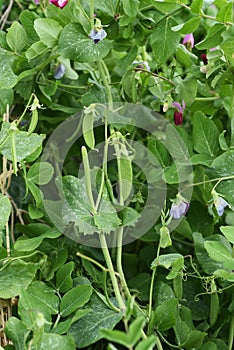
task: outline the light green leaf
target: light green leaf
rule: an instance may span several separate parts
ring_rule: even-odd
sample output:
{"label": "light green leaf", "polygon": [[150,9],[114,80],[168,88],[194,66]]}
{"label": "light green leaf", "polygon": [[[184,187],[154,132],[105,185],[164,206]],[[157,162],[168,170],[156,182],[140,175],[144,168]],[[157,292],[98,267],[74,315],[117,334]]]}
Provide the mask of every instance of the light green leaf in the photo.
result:
{"label": "light green leaf", "polygon": [[89,300],[92,294],[93,290],[93,289],[90,285],[86,284],[87,285],[81,285],[74,288],[70,290],[62,297],[60,305],[60,313],[62,317],[63,317],[67,316],[74,312],[79,308],[85,305]]}
{"label": "light green leaf", "polygon": [[57,43],[58,37],[62,28],[57,21],[54,20],[50,18],[39,18],[34,21],[34,27],[42,43],[46,45],[50,48],[54,47]]}
{"label": "light green leaf", "polygon": [[230,151],[225,152],[215,159],[212,164],[212,167],[215,168],[215,172],[220,176],[222,177],[231,176],[234,174],[234,150],[230,150]]}
{"label": "light green leaf", "polygon": [[123,3],[122,1],[124,12],[130,17],[135,17],[137,14],[138,9],[139,5],[139,0],[123,0]]}
{"label": "light green leaf", "polygon": [[224,235],[229,242],[233,244],[234,244],[234,227],[232,226],[222,226],[221,225],[220,230]]}
{"label": "light green leaf", "polygon": [[[25,341],[27,330],[23,323],[18,318],[14,317],[10,317],[8,321],[4,330],[5,333],[10,340],[13,341],[14,345],[15,346],[17,350],[25,350],[26,346]],[[0,349],[1,350],[1,346]]]}
{"label": "light green leaf", "polygon": [[196,78],[192,76],[188,76],[186,79],[182,80],[181,80],[176,89],[176,90],[182,97],[185,102],[186,106],[190,106],[194,101],[197,94],[197,80]]}
{"label": "light green leaf", "polygon": [[123,316],[122,313],[118,313],[108,308],[104,302],[94,293],[91,297],[90,301],[86,304],[85,308],[90,309],[90,312],[72,325],[69,331],[69,333],[73,335],[76,345],[79,348],[85,347],[98,341],[102,336],[100,333],[100,329],[113,329],[116,324],[120,321]]}
{"label": "light green leaf", "polygon": [[[205,242],[204,246],[208,253],[211,258],[216,261],[221,262],[228,262],[232,260],[232,256],[230,251],[224,246],[220,243],[218,242],[214,242],[208,241],[206,242]],[[234,258],[233,261],[234,263]]]}
{"label": "light green leaf", "polygon": [[51,164],[47,162],[35,162],[30,168],[28,172],[27,177],[28,181],[30,181],[39,185],[43,185],[48,183],[51,179],[53,175],[54,171],[54,170]]}
{"label": "light green leaf", "polygon": [[11,106],[13,104],[14,98],[14,93],[13,89],[0,89],[0,115],[3,115],[6,111],[7,105]]}
{"label": "light green leaf", "polygon": [[[27,157],[37,150],[39,146],[43,141],[45,137],[45,135],[40,135],[33,133],[30,135],[26,132],[22,131],[13,132],[15,133],[15,140],[16,154],[17,162],[19,162]],[[3,155],[9,160],[13,160],[12,147],[11,137],[10,137],[0,150]]]}
{"label": "light green leaf", "polygon": [[202,41],[195,45],[195,47],[199,50],[205,50],[210,49],[215,47],[221,43],[223,39],[221,35],[225,28],[223,25],[224,24],[216,23],[213,26],[209,27],[206,37]]}
{"label": "light green leaf", "polygon": [[155,335],[152,335],[150,336],[146,339],[142,340],[136,347],[135,350],[153,350],[156,343],[157,343],[157,339]]}
{"label": "light green leaf", "polygon": [[11,203],[9,198],[5,195],[0,194],[0,231],[4,228],[9,218],[11,211]]}
{"label": "light green leaf", "polygon": [[93,40],[89,38],[88,34],[84,32],[83,28],[79,24],[75,23],[70,23],[63,29],[59,38],[58,49],[60,53],[64,58],[68,58],[80,62],[85,62],[85,63],[99,60],[107,55],[111,47],[111,44],[109,40],[105,39],[101,41],[96,45]]}
{"label": "light green leaf", "polygon": [[219,136],[219,132],[216,126],[213,122],[213,121],[205,117],[203,113],[200,112],[196,112],[193,118],[193,131],[194,149],[199,153],[207,154],[211,156],[211,157],[215,157],[217,154],[219,150],[219,144],[218,140]]}
{"label": "light green leaf", "polygon": [[21,24],[15,21],[14,21],[10,27],[7,31],[6,40],[9,46],[14,52],[19,53],[22,51],[27,44],[27,36],[26,32]]}
{"label": "light green leaf", "polygon": [[167,269],[171,267],[174,262],[178,259],[184,259],[182,255],[177,253],[171,253],[169,254],[161,255],[157,258],[154,259],[151,265],[151,268],[154,268],[160,265],[161,266],[165,267]]}
{"label": "light green leaf", "polygon": [[190,7],[191,8],[191,12],[194,14],[200,14],[202,8],[203,0],[193,0]]}
{"label": "light green leaf", "polygon": [[199,17],[192,17],[186,22],[182,24],[172,27],[172,31],[176,32],[180,32],[182,34],[188,34],[192,33],[196,31],[200,24],[201,18]]}
{"label": "light green leaf", "polygon": [[1,268],[0,273],[0,298],[7,299],[21,294],[26,287],[31,283],[35,275],[37,268],[35,264],[31,263],[26,263],[19,259],[6,264]]}
{"label": "light green leaf", "polygon": [[0,51],[0,73],[1,89],[10,89],[16,85],[17,81],[17,77],[14,73],[11,67],[9,57],[7,53],[5,53],[1,48]]}
{"label": "light green leaf", "polygon": [[186,67],[191,67],[192,64],[197,62],[197,56],[195,55],[187,49],[185,45],[181,44],[180,44],[177,46],[176,57],[178,61],[179,62]]}
{"label": "light green leaf", "polygon": [[32,325],[37,319],[38,313],[42,313],[47,322],[51,322],[51,316],[58,313],[59,298],[55,295],[55,291],[53,288],[49,287],[43,282],[39,281],[35,281],[27,289],[27,285],[24,289],[21,294],[18,305],[18,311],[22,321],[27,328],[31,329]]}
{"label": "light green leaf", "polygon": [[216,17],[217,21],[226,22],[232,22],[233,20],[233,4],[230,2],[222,7],[217,13]]}
{"label": "light green leaf", "polygon": [[48,49],[47,45],[46,45],[41,41],[37,41],[30,46],[25,53],[26,56],[28,60],[31,60],[39,56],[40,55],[44,54]]}
{"label": "light green leaf", "polygon": [[49,350],[47,349],[54,350],[62,349],[65,350],[76,350],[75,345],[72,336],[68,335],[63,335],[48,333],[44,333],[42,336],[40,343],[35,346],[32,347],[32,350]]}
{"label": "light green leaf", "polygon": [[173,54],[180,39],[180,34],[172,31],[171,28],[176,23],[170,18],[166,18],[166,19],[160,22],[160,26],[159,24],[154,31],[151,36],[151,44],[154,55],[156,62],[161,63],[165,62],[167,58],[168,58]]}
{"label": "light green leaf", "polygon": [[62,235],[61,234],[57,229],[51,229],[46,232],[47,233],[42,234],[37,237],[31,238],[27,238],[23,237],[17,240],[14,246],[14,248],[18,251],[32,251],[36,249],[42,242],[45,239],[53,239],[57,238]]}

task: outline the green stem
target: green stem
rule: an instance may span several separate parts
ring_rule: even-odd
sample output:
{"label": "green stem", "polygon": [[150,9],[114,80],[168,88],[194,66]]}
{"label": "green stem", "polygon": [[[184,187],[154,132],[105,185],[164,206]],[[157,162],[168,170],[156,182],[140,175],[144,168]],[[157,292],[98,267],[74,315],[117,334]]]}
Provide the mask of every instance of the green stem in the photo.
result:
{"label": "green stem", "polygon": [[230,350],[234,349],[233,348],[234,330],[234,312],[231,317],[231,320],[229,330],[228,346],[228,349]]}
{"label": "green stem", "polygon": [[[150,319],[152,312],[153,293],[154,288],[154,284],[156,272],[156,267],[155,267],[152,273],[151,280],[149,296],[149,308],[148,313],[149,319]],[[158,258],[160,253],[160,243],[158,246],[156,258]]]}
{"label": "green stem", "polygon": [[94,26],[94,0],[90,0],[90,20],[91,28],[95,27]]}
{"label": "green stem", "polygon": [[204,102],[209,101],[213,101],[220,98],[219,96],[215,96],[211,97],[197,97],[196,96],[195,101],[206,101]]}
{"label": "green stem", "polygon": [[11,136],[11,140],[12,154],[13,166],[14,174],[16,174],[18,169],[17,168],[17,156],[16,152],[15,139],[15,131],[12,131]]}
{"label": "green stem", "polygon": [[108,84],[108,80],[105,74],[105,72],[103,68],[103,63],[102,65],[101,60],[100,60],[96,62],[98,63],[97,64],[100,75],[105,88],[108,100],[109,106],[109,107],[112,111],[113,107],[113,101],[111,91],[110,85]]}
{"label": "green stem", "polygon": [[114,289],[115,295],[119,305],[120,309],[124,311],[126,310],[125,304],[120,293],[120,292],[117,279],[115,275],[115,274],[112,262],[107,245],[105,237],[106,236],[102,233],[100,233],[99,237],[103,253],[109,272],[112,283]]}

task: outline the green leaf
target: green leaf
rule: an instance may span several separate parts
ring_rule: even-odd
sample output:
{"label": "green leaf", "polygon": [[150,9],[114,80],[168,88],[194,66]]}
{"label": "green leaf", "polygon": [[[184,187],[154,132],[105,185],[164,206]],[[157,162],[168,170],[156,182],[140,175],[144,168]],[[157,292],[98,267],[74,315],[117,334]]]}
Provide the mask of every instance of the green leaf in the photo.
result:
{"label": "green leaf", "polygon": [[101,335],[108,340],[111,341],[115,342],[124,346],[130,348],[134,346],[141,336],[141,329],[143,329],[145,321],[144,318],[136,318],[129,327],[129,329],[127,333],[121,332],[123,331],[113,330],[101,330]]}
{"label": "green leaf", "polygon": [[50,48],[54,47],[57,43],[57,42],[60,32],[62,29],[58,22],[50,18],[39,18],[34,21],[34,27],[39,37],[41,42],[42,42]]}
{"label": "green leaf", "polygon": [[177,259],[184,259],[182,255],[177,253],[169,253],[171,254],[167,254],[161,255],[157,258],[154,259],[151,265],[151,268],[156,268],[158,266],[162,266],[166,268],[167,269],[169,269],[172,265]]}
{"label": "green leaf", "polygon": [[12,69],[10,64],[9,55],[6,53],[1,49],[0,50],[0,73],[1,89],[9,89],[15,86],[17,82],[17,77],[14,73]]}
{"label": "green leaf", "polygon": [[20,251],[32,251],[34,250],[41,244],[44,239],[53,239],[57,238],[62,235],[61,234],[57,229],[51,229],[49,230],[43,234],[42,234],[37,237],[26,239],[28,238],[23,237],[17,240],[14,246],[15,250]]}
{"label": "green leaf", "polygon": [[232,226],[222,226],[221,225],[220,230],[224,235],[229,242],[233,244],[234,244],[234,227]]}
{"label": "green leaf", "polygon": [[72,176],[65,176],[63,179],[63,187],[64,195],[67,201],[67,202],[64,206],[63,213],[64,211],[64,220],[67,224],[74,221],[79,228],[80,232],[84,232],[84,234],[91,234],[98,231],[99,229],[107,233],[119,227],[121,223],[121,221],[118,217],[115,209],[109,200],[104,198],[100,201],[99,209],[97,213],[92,214],[92,209],[89,205],[89,201],[86,189],[85,179],[83,178],[80,179]]}
{"label": "green leaf", "polygon": [[186,22],[182,24],[172,27],[172,31],[176,32],[180,32],[182,34],[188,34],[192,33],[196,31],[200,24],[201,18],[199,17],[192,17]]}
{"label": "green leaf", "polygon": [[6,36],[6,40],[9,46],[14,52],[19,53],[22,51],[27,44],[27,34],[22,25],[19,23],[15,21],[14,21],[10,27],[10,28],[7,29],[8,32]]}
{"label": "green leaf", "polygon": [[[15,140],[16,154],[17,162],[21,161],[30,155],[35,151],[36,151],[38,147],[43,141],[45,137],[45,135],[39,135],[34,133],[30,135],[28,134],[30,133],[22,131],[13,132],[15,133]],[[7,141],[1,148],[0,150],[3,155],[9,160],[13,160],[12,147],[11,136]],[[1,131],[0,134],[2,133]]]}
{"label": "green leaf", "polygon": [[48,49],[47,45],[46,45],[41,41],[37,41],[30,46],[25,53],[26,56],[28,60],[31,60],[39,56],[40,55],[45,54]]}
{"label": "green leaf", "polygon": [[59,298],[55,295],[55,291],[53,288],[49,287],[43,282],[39,281],[34,281],[29,288],[25,287],[26,290],[23,290],[20,297],[18,305],[18,311],[22,321],[27,328],[31,329],[32,325],[36,320],[38,316],[38,313],[42,313],[47,322],[51,322],[51,316],[58,313]]}
{"label": "green leaf", "polygon": [[89,285],[82,285],[74,288],[70,290],[62,297],[60,305],[60,313],[62,317],[68,316],[69,315],[74,312],[79,308],[86,304],[89,300],[92,294],[93,290],[93,288]]}
{"label": "green leaf", "polygon": [[224,24],[216,23],[213,26],[209,27],[207,34],[207,35],[204,40],[203,40],[194,46],[199,50],[205,50],[213,48],[219,45],[223,40],[223,39],[221,35],[225,29],[226,28],[222,25]]}
{"label": "green leaf", "polygon": [[154,349],[154,345],[157,343],[157,339],[155,335],[152,335],[150,336],[146,339],[142,340],[135,348],[135,350],[152,350]]}
{"label": "green leaf", "polygon": [[27,175],[27,180],[37,184],[40,185],[44,185],[48,183],[51,179],[53,175],[54,171],[54,170],[51,164],[47,162],[35,162],[30,168]]}
{"label": "green leaf", "polygon": [[3,115],[6,111],[7,105],[11,106],[13,104],[14,98],[14,93],[13,89],[0,89],[0,114]]}
{"label": "green leaf", "polygon": [[139,4],[139,0],[125,0],[122,2],[124,11],[129,17],[135,17],[137,15]]}
{"label": "green leaf", "polygon": [[0,231],[4,228],[10,216],[11,210],[11,203],[9,198],[5,195],[0,194],[0,227]]}
{"label": "green leaf", "polygon": [[192,53],[187,49],[185,45],[181,44],[180,43],[177,47],[176,56],[177,61],[186,67],[191,67],[192,64],[197,62],[197,56]]}
{"label": "green leaf", "polygon": [[216,17],[217,21],[226,22],[232,22],[233,20],[233,8],[232,3],[228,3],[220,9],[217,13]]}
{"label": "green leaf", "polygon": [[207,154],[211,156],[211,157],[215,157],[217,154],[219,150],[219,144],[218,140],[219,136],[219,132],[216,126],[213,122],[213,121],[205,117],[203,113],[199,112],[196,112],[193,118],[193,133],[194,149],[199,153]]}
{"label": "green leaf", "polygon": [[102,336],[100,333],[100,329],[113,329],[116,324],[120,321],[122,317],[122,313],[117,313],[106,306],[106,305],[96,293],[93,293],[90,300],[84,307],[90,309],[90,312],[72,325],[69,331],[69,333],[73,335],[76,345],[79,348],[85,347],[98,341]]}
{"label": "green leaf", "polygon": [[166,19],[160,22],[160,26],[159,24],[154,31],[151,36],[151,44],[154,55],[156,62],[161,63],[163,63],[173,54],[180,39],[180,34],[172,31],[171,28],[175,23],[171,18],[166,18]]}
{"label": "green leaf", "polygon": [[216,173],[221,177],[232,176],[234,172],[234,150],[230,150],[230,151],[225,152],[218,157],[213,161],[212,166],[215,170]]}
{"label": "green leaf", "polygon": [[89,38],[88,34],[86,34],[80,24],[74,23],[70,23],[63,29],[59,38],[58,48],[59,52],[64,58],[68,58],[80,62],[85,62],[85,63],[99,60],[107,55],[111,47],[111,43],[106,39],[102,40],[96,45],[93,40]]}
{"label": "green leaf", "polygon": [[154,323],[158,330],[163,331],[165,331],[171,328],[175,325],[178,305],[178,300],[174,298],[160,305],[155,309],[154,314]]}
{"label": "green leaf", "polygon": [[233,260],[234,263],[234,259],[232,259],[232,256],[230,251],[224,246],[220,243],[218,242],[214,242],[208,241],[206,242],[205,242],[204,246],[208,253],[211,258],[216,261],[221,262],[228,262]]}
{"label": "green leaf", "polygon": [[190,106],[194,101],[197,94],[197,80],[196,78],[192,76],[188,76],[186,79],[182,80],[181,80],[176,89],[176,90],[182,97],[185,102],[186,106]]}
{"label": "green leaf", "polygon": [[73,282],[72,278],[71,277],[71,273],[73,272],[74,268],[74,262],[72,261],[64,265],[57,271],[56,276],[56,288],[62,293],[64,293],[71,288],[72,288]]}
{"label": "green leaf", "polygon": [[190,7],[191,9],[192,14],[200,14],[202,8],[203,0],[193,0]]}
{"label": "green leaf", "polygon": [[22,260],[19,259],[6,264],[1,268],[0,273],[0,298],[7,299],[21,294],[28,286],[32,281],[35,275],[37,268],[36,264],[30,263],[26,263]]}
{"label": "green leaf", "polygon": [[10,340],[13,341],[14,345],[16,348],[16,350],[25,350],[26,346],[25,342],[27,330],[23,323],[17,318],[12,316],[9,319],[4,330],[5,333]]}
{"label": "green leaf", "polygon": [[33,42],[35,42],[39,40],[39,38],[34,28],[34,22],[38,17],[38,16],[35,12],[31,11],[28,9],[21,11],[19,18],[28,36],[28,40],[30,40]]}
{"label": "green leaf", "polygon": [[48,333],[43,333],[40,343],[35,346],[32,347],[32,350],[48,350],[46,349],[55,350],[61,349],[66,350],[74,350],[76,349],[73,338],[71,335],[63,335]]}

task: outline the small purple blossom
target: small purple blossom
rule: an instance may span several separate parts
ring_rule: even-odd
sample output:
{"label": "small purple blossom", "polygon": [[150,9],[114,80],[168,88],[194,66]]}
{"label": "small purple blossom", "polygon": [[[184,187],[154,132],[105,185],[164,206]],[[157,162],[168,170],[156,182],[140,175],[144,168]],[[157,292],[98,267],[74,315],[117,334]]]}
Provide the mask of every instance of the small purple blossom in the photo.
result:
{"label": "small purple blossom", "polygon": [[177,194],[176,199],[173,203],[170,210],[170,215],[175,219],[179,219],[186,214],[189,208],[189,202],[188,202],[179,194]]}
{"label": "small purple blossom", "polygon": [[104,29],[100,28],[101,29],[97,29],[96,27],[92,29],[89,35],[90,38],[93,39],[94,43],[96,44],[100,41],[104,39],[107,35],[107,34]]}
{"label": "small purple blossom", "polygon": [[194,37],[192,33],[188,34],[186,34],[183,40],[182,44],[184,45],[189,49],[193,48],[194,46]]}
{"label": "small purple blossom", "polygon": [[56,70],[55,69],[54,75],[54,79],[58,80],[62,78],[64,76],[66,69],[65,65],[61,63],[60,63]]}
{"label": "small purple blossom", "polygon": [[133,64],[136,64],[137,65],[136,68],[139,68],[144,69],[148,71],[150,71],[150,67],[147,61],[140,61],[135,60],[131,63]]}
{"label": "small purple blossom", "polygon": [[172,102],[172,107],[173,107],[177,110],[174,113],[174,121],[175,125],[182,125],[183,121],[183,113],[186,107],[184,100],[182,101],[182,105],[178,102]]}
{"label": "small purple blossom", "polygon": [[218,215],[221,216],[223,215],[225,207],[229,206],[230,207],[229,203],[221,197],[219,195],[218,197],[214,199],[214,204],[216,208]]}
{"label": "small purple blossom", "polygon": [[40,4],[40,0],[34,0],[34,2],[37,6],[38,5]]}

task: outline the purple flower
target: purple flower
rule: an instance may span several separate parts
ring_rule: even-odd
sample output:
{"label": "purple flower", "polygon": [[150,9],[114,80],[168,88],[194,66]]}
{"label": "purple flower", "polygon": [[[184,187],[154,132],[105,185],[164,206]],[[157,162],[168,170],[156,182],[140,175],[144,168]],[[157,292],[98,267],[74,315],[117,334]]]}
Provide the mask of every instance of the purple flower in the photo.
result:
{"label": "purple flower", "polygon": [[100,28],[101,29],[97,29],[96,27],[92,29],[89,35],[90,38],[93,39],[94,43],[96,44],[100,41],[104,39],[107,35],[107,34],[104,29]]}
{"label": "purple flower", "polygon": [[40,0],[34,0],[34,2],[37,6],[38,5],[40,4]]}
{"label": "purple flower", "polygon": [[189,208],[189,202],[188,202],[179,194],[177,194],[176,198],[171,207],[170,211],[170,215],[175,219],[179,219],[186,214]]}
{"label": "purple flower", "polygon": [[220,196],[216,196],[218,197],[214,199],[214,204],[216,208],[218,215],[221,216],[223,215],[225,207],[229,206],[230,207],[229,203],[221,197]]}
{"label": "purple flower", "polygon": [[174,113],[174,121],[175,125],[182,125],[183,121],[183,114],[184,110],[186,107],[184,100],[182,101],[182,105],[178,102],[174,102],[172,103],[172,107],[173,107],[177,110]]}
{"label": "purple flower", "polygon": [[50,3],[55,5],[57,7],[61,8],[61,9],[67,5],[68,1],[69,0],[50,0]]}
{"label": "purple flower", "polygon": [[136,68],[144,69],[148,71],[150,71],[150,67],[147,61],[140,61],[134,60],[132,63],[137,65]]}
{"label": "purple flower", "polygon": [[208,59],[206,54],[204,53],[202,54],[200,55],[202,56],[200,56],[205,66],[206,65],[208,64]]}
{"label": "purple flower", "polygon": [[64,76],[66,69],[66,68],[61,62],[58,67],[54,73],[54,79],[58,80],[62,78]]}
{"label": "purple flower", "polygon": [[189,49],[190,49],[194,47],[194,37],[192,33],[188,34],[186,34],[183,40],[182,44],[186,46],[188,50]]}

